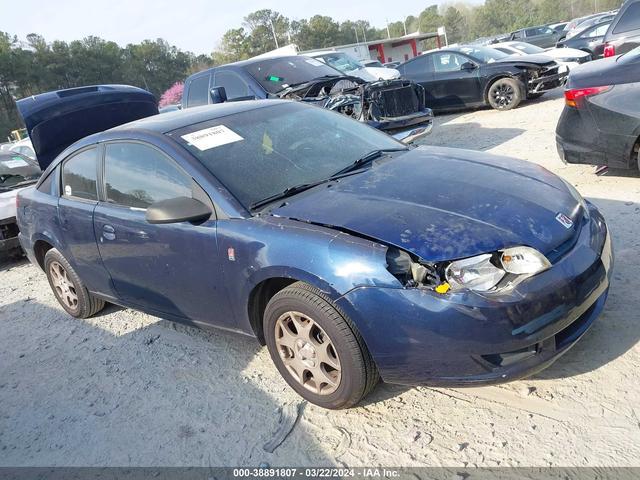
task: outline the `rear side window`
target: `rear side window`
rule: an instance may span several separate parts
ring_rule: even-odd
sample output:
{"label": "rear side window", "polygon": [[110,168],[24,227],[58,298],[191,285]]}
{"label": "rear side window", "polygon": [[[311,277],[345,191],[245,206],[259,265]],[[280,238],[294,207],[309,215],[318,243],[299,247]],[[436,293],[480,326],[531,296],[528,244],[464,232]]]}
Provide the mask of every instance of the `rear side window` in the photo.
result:
{"label": "rear side window", "polygon": [[96,148],[90,148],[79,153],[65,160],[62,167],[62,194],[66,197],[72,197],[97,201],[97,169],[96,165],[97,159],[97,152]]}
{"label": "rear side window", "polygon": [[216,71],[214,79],[214,85],[224,87],[228,99],[232,99],[249,96],[248,86],[244,80],[236,73],[229,71]]}
{"label": "rear side window", "polygon": [[402,68],[402,73],[412,75],[422,74],[433,71],[432,64],[433,66],[433,61],[430,55],[418,57],[410,62],[406,63]]}
{"label": "rear side window", "polygon": [[208,104],[209,92],[209,75],[203,75],[205,76],[198,77],[191,81],[188,92],[187,107],[194,107]]}
{"label": "rear side window", "polygon": [[41,183],[40,186],[38,186],[37,190],[43,193],[50,194],[52,193],[53,179],[55,175],[55,172],[51,172]]}
{"label": "rear side window", "polygon": [[604,36],[609,27],[609,24],[604,24],[586,31],[582,36],[586,38],[592,38]]}
{"label": "rear side window", "polygon": [[638,29],[640,29],[640,2],[633,3],[626,9],[617,23],[612,33],[615,34],[623,33]]}
{"label": "rear side window", "polygon": [[124,206],[136,208],[145,208],[158,201],[181,197],[192,197],[192,178],[181,170],[173,160],[161,152],[149,146],[136,143],[112,143],[106,145],[105,164],[106,197],[108,202]]}

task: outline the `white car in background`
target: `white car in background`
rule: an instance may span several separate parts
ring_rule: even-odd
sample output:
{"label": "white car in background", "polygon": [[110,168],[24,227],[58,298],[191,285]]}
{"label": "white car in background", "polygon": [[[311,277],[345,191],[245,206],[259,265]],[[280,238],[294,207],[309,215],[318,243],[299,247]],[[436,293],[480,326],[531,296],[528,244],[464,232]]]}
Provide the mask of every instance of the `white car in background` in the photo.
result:
{"label": "white car in background", "polygon": [[316,52],[309,52],[302,54],[313,58],[326,64],[337,70],[343,74],[358,77],[368,82],[380,80],[390,80],[399,78],[400,74],[398,70],[392,68],[380,67],[368,67],[359,62],[344,52],[332,51],[320,51]]}
{"label": "white car in background", "polygon": [[28,137],[24,139],[19,141],[12,144],[9,149],[11,152],[15,152],[28,157],[35,160],[36,158],[35,152],[31,141]]}
{"label": "white car in background", "polygon": [[511,55],[518,55],[523,56],[528,55],[543,54],[552,58],[560,65],[564,65],[570,70],[581,64],[593,60],[590,54],[581,50],[570,48],[556,48],[544,49],[524,42],[512,41],[490,44],[491,48],[496,49],[504,53]]}
{"label": "white car in background", "polygon": [[6,151],[0,151],[0,258],[20,251],[18,236],[18,229],[16,221],[16,199],[18,192],[35,184],[41,175],[41,170],[37,163],[30,158],[16,152]]}

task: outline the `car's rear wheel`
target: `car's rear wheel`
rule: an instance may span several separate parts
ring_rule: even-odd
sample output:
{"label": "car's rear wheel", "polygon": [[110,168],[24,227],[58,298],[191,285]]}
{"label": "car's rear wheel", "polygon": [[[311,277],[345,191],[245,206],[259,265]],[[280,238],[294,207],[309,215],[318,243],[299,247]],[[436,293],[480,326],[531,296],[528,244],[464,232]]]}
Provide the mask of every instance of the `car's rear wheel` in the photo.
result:
{"label": "car's rear wheel", "polygon": [[322,292],[303,282],[298,282],[277,293],[268,303],[264,317],[264,333],[270,355],[279,371],[288,384],[305,399],[322,407],[334,409],[351,407],[356,404],[374,388],[379,378],[375,365],[360,335],[348,319]]}
{"label": "car's rear wheel", "polygon": [[502,78],[497,80],[489,87],[488,94],[488,100],[491,107],[497,110],[510,110],[518,106],[522,100],[522,90],[520,82],[511,78]]}
{"label": "car's rear wheel", "polygon": [[77,318],[88,318],[104,308],[105,302],[91,294],[90,294],[73,268],[57,249],[52,248],[46,254],[44,260],[45,271],[50,285],[57,300],[67,313]]}

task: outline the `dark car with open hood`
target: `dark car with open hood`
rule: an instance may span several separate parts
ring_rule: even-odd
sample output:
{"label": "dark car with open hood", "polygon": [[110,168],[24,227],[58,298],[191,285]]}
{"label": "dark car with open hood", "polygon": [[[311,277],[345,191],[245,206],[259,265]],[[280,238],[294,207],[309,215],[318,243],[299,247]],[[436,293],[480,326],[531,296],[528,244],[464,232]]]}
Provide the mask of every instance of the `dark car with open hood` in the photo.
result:
{"label": "dark car with open hood", "polygon": [[564,85],[568,74],[567,68],[558,64],[550,57],[543,55],[511,56],[493,48],[473,45],[452,47],[428,52],[397,66],[403,77],[412,80],[425,88],[428,106],[435,110],[451,110],[478,107],[488,105],[498,110],[509,110],[515,108],[526,98],[536,98],[548,91]]}
{"label": "dark car with open hood", "polygon": [[406,143],[414,141],[430,133],[433,122],[433,112],[426,106],[424,88],[406,79],[383,80],[368,82],[358,77],[347,75],[314,58],[306,56],[286,56],[271,58],[257,58],[220,66],[194,74],[185,81],[182,104],[184,108],[228,101],[263,99],[285,99],[305,102],[343,114],[386,132]]}
{"label": "dark car with open hood", "polygon": [[[409,147],[360,121],[303,102],[260,100],[217,104],[153,116],[89,135],[66,147],[47,168],[37,186],[20,192],[18,215],[21,243],[32,262],[44,270],[60,306],[73,317],[89,318],[108,301],[195,326],[218,327],[252,336],[267,345],[272,361],[288,384],[305,399],[327,408],[352,407],[374,388],[379,379],[397,384],[474,385],[509,381],[533,374],[554,362],[584,335],[604,307],[612,271],[611,237],[602,214],[570,185],[538,165],[483,153],[445,148]],[[78,118],[70,117],[57,117],[62,130],[75,130]],[[33,130],[47,118],[36,120],[24,118]],[[60,107],[67,101],[64,91],[55,93]],[[34,115],[41,96],[29,98]],[[101,92],[94,92],[97,109]]]}

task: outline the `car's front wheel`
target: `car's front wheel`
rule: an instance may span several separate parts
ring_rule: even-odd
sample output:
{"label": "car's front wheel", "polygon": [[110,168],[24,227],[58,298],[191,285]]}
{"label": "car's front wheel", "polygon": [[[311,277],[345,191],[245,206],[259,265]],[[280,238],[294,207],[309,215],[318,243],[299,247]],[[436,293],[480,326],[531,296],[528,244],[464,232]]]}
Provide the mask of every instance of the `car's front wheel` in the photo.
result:
{"label": "car's front wheel", "polygon": [[517,80],[510,78],[502,78],[497,80],[489,87],[488,94],[488,101],[492,108],[499,110],[510,110],[517,107],[522,102],[522,92],[521,83]]}
{"label": "car's front wheel", "polygon": [[375,365],[359,333],[347,318],[322,292],[303,282],[298,282],[277,293],[268,303],[264,317],[264,332],[269,353],[277,368],[288,384],[302,397],[315,404],[330,409],[347,408],[356,404],[374,388],[379,378]]}
{"label": "car's front wheel", "polygon": [[93,315],[99,311],[104,307],[105,303],[102,299],[97,298],[88,291],[73,268],[57,249],[53,248],[46,253],[44,260],[45,272],[52,290],[57,300],[67,313],[77,318],[87,318]]}

